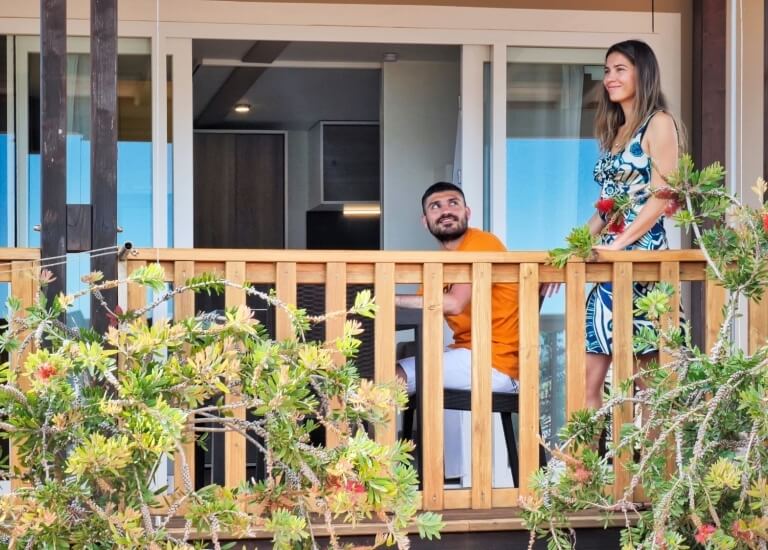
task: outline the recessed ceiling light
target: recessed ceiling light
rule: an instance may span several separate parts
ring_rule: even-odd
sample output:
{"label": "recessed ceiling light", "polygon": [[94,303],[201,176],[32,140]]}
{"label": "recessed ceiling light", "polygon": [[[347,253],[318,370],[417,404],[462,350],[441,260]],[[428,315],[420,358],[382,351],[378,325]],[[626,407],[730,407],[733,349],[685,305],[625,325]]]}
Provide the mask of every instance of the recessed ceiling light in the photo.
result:
{"label": "recessed ceiling light", "polygon": [[250,112],[251,108],[250,104],[242,103],[238,104],[234,107],[234,111],[238,113],[243,114]]}

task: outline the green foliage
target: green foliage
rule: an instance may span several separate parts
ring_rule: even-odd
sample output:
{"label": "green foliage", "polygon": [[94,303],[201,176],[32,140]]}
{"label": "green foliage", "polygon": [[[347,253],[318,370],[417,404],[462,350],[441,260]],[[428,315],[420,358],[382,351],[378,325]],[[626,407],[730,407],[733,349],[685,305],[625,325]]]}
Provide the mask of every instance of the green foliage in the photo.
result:
{"label": "green foliage", "polygon": [[[56,319],[77,297],[114,287],[121,282],[103,281],[99,272],[84,277],[88,289],[74,295],[61,295],[49,305],[42,295],[37,303],[23,312],[19,303],[10,303],[11,317],[0,338],[0,351],[29,351],[23,364],[0,364],[0,427],[11,440],[25,469],[10,474],[25,485],[0,499],[0,548],[73,548],[186,549],[203,546],[189,542],[194,530],[210,535],[213,548],[222,548],[220,534],[244,535],[258,529],[272,532],[274,549],[315,548],[311,522],[323,521],[332,535],[335,521],[355,522],[375,517],[385,526],[372,548],[385,545],[409,546],[407,531],[415,527],[424,538],[438,538],[443,520],[433,513],[417,515],[418,482],[406,441],[387,446],[370,439],[365,426],[379,426],[408,401],[405,390],[399,382],[383,385],[360,379],[354,364],[362,330],[358,320],[345,320],[343,336],[329,343],[306,341],[304,335],[312,325],[338,315],[373,316],[377,307],[369,291],[360,293],[349,310],[312,318],[304,311],[279,302],[275,296],[204,273],[188,280],[185,285],[166,292],[164,269],[153,263],[132,272],[126,281],[156,290],[161,295],[146,309],[114,313],[114,324],[105,335],[66,327]],[[251,480],[237,488],[212,485],[193,490],[183,444],[189,440],[189,425],[201,439],[214,430],[237,433],[261,452],[267,469],[265,480]],[[282,341],[271,340],[247,306],[230,307],[220,314],[204,314],[174,323],[156,318],[150,327],[143,318],[145,312],[183,292],[221,293],[232,285],[287,311],[297,333]],[[173,493],[152,483],[159,466],[169,456],[183,465]],[[313,442],[313,433],[322,428],[339,442],[331,449]],[[168,520],[182,514],[188,524],[183,533],[170,530]],[[253,412],[249,420],[233,413],[245,409]],[[331,548],[340,548],[337,537],[331,536]]]}
{"label": "green foliage", "polygon": [[570,234],[566,237],[567,247],[553,249],[549,253],[549,262],[556,267],[563,268],[570,258],[575,257],[586,259],[590,258],[593,254],[592,249],[598,242],[598,238],[592,235],[588,225],[584,225],[573,229]]}
{"label": "green foliage", "polygon": [[[574,545],[567,530],[568,512],[587,508],[625,516],[627,526],[621,537],[621,550],[702,548],[719,549],[765,548],[768,542],[768,346],[764,345],[749,355],[731,337],[740,297],[759,300],[768,286],[768,206],[764,202],[768,185],[761,179],[753,188],[762,206],[751,209],[723,189],[724,169],[717,163],[697,171],[690,157],[682,157],[677,172],[669,176],[663,198],[675,201],[683,208],[674,215],[678,224],[692,232],[707,261],[707,274],[728,291],[721,330],[712,349],[700,350],[691,343],[691,331],[665,325],[663,320],[673,314],[670,301],[675,289],[661,283],[635,303],[635,313],[646,316],[655,326],[635,333],[634,350],[662,349],[670,359],[663,367],[651,362],[639,375],[644,389],[633,392],[633,379],[615,386],[600,411],[576,411],[560,434],[562,443],[553,453],[556,462],[533,476],[534,495],[523,501],[525,521],[536,537],[547,538],[549,548],[567,548]],[[612,410],[618,406],[630,406],[642,414],[641,422],[623,426],[615,443],[602,458],[595,453],[596,442]],[[634,457],[627,466],[632,481],[618,500],[604,488],[612,482],[613,461],[620,455]],[[651,509],[639,510],[634,500],[634,488],[642,486]],[[567,252],[575,254],[572,242]],[[556,252],[561,260],[567,253]],[[586,249],[578,254],[587,258]]]}

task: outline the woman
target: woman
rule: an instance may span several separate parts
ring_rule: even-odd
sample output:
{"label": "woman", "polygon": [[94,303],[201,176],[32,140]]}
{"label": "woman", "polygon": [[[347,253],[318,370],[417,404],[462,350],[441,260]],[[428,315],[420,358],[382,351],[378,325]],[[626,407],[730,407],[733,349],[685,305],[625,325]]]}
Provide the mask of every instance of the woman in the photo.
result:
{"label": "woman", "polygon": [[[663,176],[677,169],[679,150],[679,136],[674,118],[668,113],[666,101],[661,91],[658,62],[651,48],[642,41],[630,40],[611,45],[606,54],[604,79],[595,122],[597,136],[604,153],[595,166],[594,175],[601,188],[600,197],[596,205],[598,209],[588,222],[592,234],[602,236],[596,250],[655,250],[668,248],[663,222],[663,215],[668,201],[655,194],[666,185]],[[586,369],[587,373],[587,406],[594,409],[601,407],[605,376],[610,365],[613,348],[612,331],[612,289],[610,283],[599,283],[592,289],[587,299]],[[656,359],[658,350],[647,348],[639,358],[641,364]],[[634,300],[648,291],[652,285],[634,283]],[[651,325],[646,319],[636,317],[633,322],[635,332],[643,325]]]}

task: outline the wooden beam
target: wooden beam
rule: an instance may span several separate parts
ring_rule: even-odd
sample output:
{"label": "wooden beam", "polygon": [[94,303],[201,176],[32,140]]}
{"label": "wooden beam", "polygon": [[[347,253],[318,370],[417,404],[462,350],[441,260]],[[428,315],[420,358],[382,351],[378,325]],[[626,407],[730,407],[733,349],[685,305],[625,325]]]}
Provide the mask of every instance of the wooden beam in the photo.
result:
{"label": "wooden beam", "polygon": [[[66,252],[66,100],[66,0],[40,0],[41,18],[41,109],[40,116],[41,138],[41,254],[42,259],[63,256]],[[45,287],[45,293],[49,300],[66,289],[66,266],[62,264],[48,267],[57,279]],[[56,259],[50,263],[60,263]]]}
{"label": "wooden beam", "polygon": [[[693,107],[690,137],[690,150],[697,165],[702,167],[717,161],[723,162],[725,158],[726,122],[726,39],[727,2],[720,0],[698,0],[693,3],[693,64],[692,71]],[[692,334],[694,343],[703,346],[706,339],[705,329],[704,288],[698,284],[691,287],[691,308]]]}
{"label": "wooden beam", "polygon": [[273,63],[291,42],[285,41],[256,41],[250,49],[242,57],[242,62],[253,63]]}
{"label": "wooden beam", "polygon": [[[116,245],[117,241],[117,10],[117,0],[91,0],[91,190],[92,212],[92,243],[94,250]],[[100,270],[108,280],[117,278],[117,254],[91,258],[91,271]],[[102,333],[108,326],[107,312],[93,296],[91,300],[92,327]],[[117,303],[117,289],[102,292],[106,304],[113,310]]]}
{"label": "wooden beam", "polygon": [[233,69],[228,78],[210,100],[196,121],[196,127],[201,128],[222,123],[234,106],[248,91],[256,81],[267,69],[263,67],[238,67]]}

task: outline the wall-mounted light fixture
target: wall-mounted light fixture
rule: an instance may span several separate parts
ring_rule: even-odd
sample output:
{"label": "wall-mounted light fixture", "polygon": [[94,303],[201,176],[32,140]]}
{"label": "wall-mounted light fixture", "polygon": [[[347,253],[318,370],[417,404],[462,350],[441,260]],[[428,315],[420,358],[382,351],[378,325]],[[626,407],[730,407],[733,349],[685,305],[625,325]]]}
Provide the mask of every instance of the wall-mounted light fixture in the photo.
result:
{"label": "wall-mounted light fixture", "polygon": [[236,105],[235,104],[234,110],[236,113],[243,114],[249,113],[251,109],[250,105],[246,103],[241,103]]}
{"label": "wall-mounted light fixture", "polygon": [[381,212],[381,208],[379,203],[359,203],[355,204],[345,204],[343,207],[343,215],[348,216],[369,217],[380,216]]}

